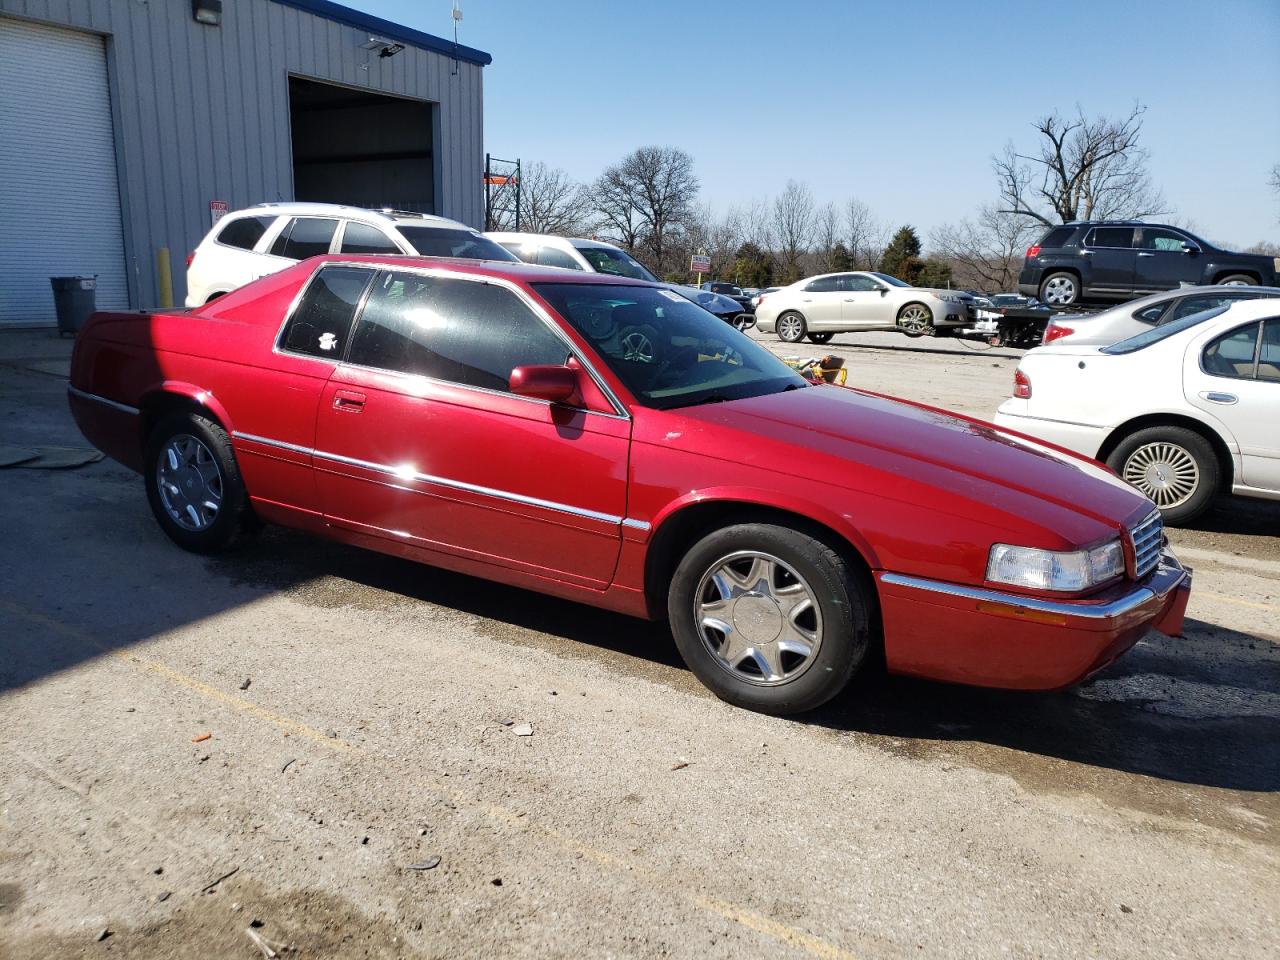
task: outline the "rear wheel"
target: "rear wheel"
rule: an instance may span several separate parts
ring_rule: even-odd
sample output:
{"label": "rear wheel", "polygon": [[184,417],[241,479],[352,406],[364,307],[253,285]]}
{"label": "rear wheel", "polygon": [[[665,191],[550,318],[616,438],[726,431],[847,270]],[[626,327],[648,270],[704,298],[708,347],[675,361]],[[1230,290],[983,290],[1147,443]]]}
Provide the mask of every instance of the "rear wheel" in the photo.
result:
{"label": "rear wheel", "polygon": [[1107,458],[1107,464],[1127,482],[1152,500],[1160,510],[1166,524],[1179,525],[1193,520],[1210,506],[1220,484],[1221,468],[1212,446],[1202,435],[1186,428],[1173,426],[1158,426],[1139,430],[1124,439]]}
{"label": "rear wheel", "polygon": [[1223,285],[1242,286],[1247,286],[1258,285],[1258,281],[1249,275],[1238,274],[1226,276],[1218,282]]}
{"label": "rear wheel", "polygon": [[1039,299],[1050,306],[1067,306],[1077,303],[1080,297],[1080,286],[1079,281],[1075,275],[1067,272],[1056,272],[1048,275],[1043,281],[1040,288]]}
{"label": "rear wheel", "polygon": [[254,524],[247,493],[241,478],[228,435],[215,421],[192,411],[172,415],[161,421],[151,433],[145,449],[145,482],[149,502],[157,521],[171,539],[185,549],[199,553],[216,553],[228,548]]}
{"label": "rear wheel", "polygon": [[921,303],[910,303],[901,308],[897,317],[897,324],[900,330],[909,337],[918,337],[934,334],[933,315],[929,308]]}
{"label": "rear wheel", "polygon": [[790,311],[783,314],[778,318],[776,328],[779,339],[787,343],[797,343],[805,337],[807,331],[807,327],[804,317],[796,312]]}
{"label": "rear wheel", "polygon": [[870,641],[875,597],[866,579],[825,543],[793,529],[770,524],[752,523],[729,526],[707,535],[690,549],[674,573],[667,604],[671,627],[682,657],[696,676],[723,700],[753,710],[780,715],[812,710],[842,691],[866,656]]}
{"label": "rear wheel", "polygon": [[828,332],[824,333],[810,333],[806,336],[810,342],[821,345],[830,342],[834,336],[834,332]]}

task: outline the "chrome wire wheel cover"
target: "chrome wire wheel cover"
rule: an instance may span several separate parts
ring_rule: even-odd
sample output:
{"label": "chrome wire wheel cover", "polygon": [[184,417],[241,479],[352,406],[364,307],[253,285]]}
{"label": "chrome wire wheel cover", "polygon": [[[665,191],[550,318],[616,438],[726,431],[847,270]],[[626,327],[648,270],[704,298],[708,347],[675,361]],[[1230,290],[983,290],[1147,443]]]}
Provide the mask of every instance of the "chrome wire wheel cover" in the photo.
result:
{"label": "chrome wire wheel cover", "polygon": [[704,574],[695,593],[693,615],[705,648],[719,665],[737,679],[759,686],[775,686],[795,680],[810,668],[822,644],[822,616],[815,594],[805,580],[791,567],[773,555],[754,551],[738,551],[716,561]]}
{"label": "chrome wire wheel cover", "polygon": [[778,321],[778,334],[779,338],[787,342],[796,342],[802,337],[803,323],[800,318],[794,315],[789,315]]}
{"label": "chrome wire wheel cover", "polygon": [[1231,279],[1224,281],[1223,285],[1230,286],[1248,286],[1252,285],[1246,280],[1240,279]]}
{"label": "chrome wire wheel cover", "polygon": [[899,325],[904,329],[910,332],[923,334],[929,330],[932,318],[929,310],[922,305],[912,304],[903,309],[899,317]]}
{"label": "chrome wire wheel cover", "polygon": [[191,531],[203,531],[213,524],[220,508],[224,491],[223,478],[214,455],[202,441],[188,434],[179,434],[169,439],[161,450],[156,467],[156,480],[160,499],[165,510],[173,521],[184,529]]}
{"label": "chrome wire wheel cover", "polygon": [[1123,467],[1123,479],[1146,495],[1161,508],[1175,507],[1186,502],[1198,489],[1200,478],[1198,466],[1191,453],[1179,445],[1165,441],[1142,445],[1130,455]]}
{"label": "chrome wire wheel cover", "polygon": [[654,350],[652,342],[642,331],[633,330],[622,337],[621,342],[623,349],[623,359],[634,362],[651,363],[654,358]]}
{"label": "chrome wire wheel cover", "polygon": [[1072,302],[1075,296],[1075,285],[1073,280],[1067,277],[1058,276],[1053,278],[1046,283],[1044,290],[1044,301],[1050,304],[1068,304]]}

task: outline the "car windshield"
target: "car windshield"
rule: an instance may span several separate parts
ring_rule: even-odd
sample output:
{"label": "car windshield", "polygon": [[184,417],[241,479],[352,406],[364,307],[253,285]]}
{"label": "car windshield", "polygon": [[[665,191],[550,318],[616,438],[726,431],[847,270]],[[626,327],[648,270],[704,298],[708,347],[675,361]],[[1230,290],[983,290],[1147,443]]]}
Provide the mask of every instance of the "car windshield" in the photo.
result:
{"label": "car windshield", "polygon": [[871,275],[884,282],[896,287],[909,287],[909,284],[893,276],[881,273],[872,273]]}
{"label": "car windshield", "polygon": [[519,258],[491,239],[468,230],[426,226],[397,224],[397,229],[418,253],[425,256],[448,257],[509,262],[519,262]]}
{"label": "car windshield", "polygon": [[657,278],[635,259],[621,250],[600,246],[596,247],[577,247],[578,252],[586,259],[595,272],[617,276],[656,282]]}
{"label": "car windshield", "polygon": [[1120,355],[1135,352],[1222,314],[1227,310],[1229,305],[1224,304],[1219,306],[1187,315],[1176,320],[1160,325],[1124,340],[1103,348],[1100,352],[1109,355]]}
{"label": "car windshield", "polygon": [[807,381],[753,340],[670,289],[606,284],[536,284],[533,288],[582,335],[642,404],[659,410],[766,395],[807,386]]}

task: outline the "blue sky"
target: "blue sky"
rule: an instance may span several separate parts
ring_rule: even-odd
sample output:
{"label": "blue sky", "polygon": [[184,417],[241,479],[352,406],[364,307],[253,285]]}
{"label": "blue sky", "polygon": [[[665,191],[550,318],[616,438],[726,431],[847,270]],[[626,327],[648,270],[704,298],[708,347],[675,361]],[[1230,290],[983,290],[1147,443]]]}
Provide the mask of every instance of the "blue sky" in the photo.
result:
{"label": "blue sky", "polygon": [[[645,144],[675,145],[693,155],[704,198],[718,210],[779,192],[789,177],[809,184],[819,201],[858,196],[886,221],[913,224],[922,231],[968,215],[996,195],[989,159],[1009,140],[1032,147],[1031,121],[1053,109],[1122,115],[1137,99],[1148,106],[1143,137],[1154,179],[1175,211],[1208,238],[1240,244],[1280,240],[1280,199],[1266,186],[1268,172],[1280,157],[1280,0],[1156,0],[1048,2],[693,2],[594,0],[463,0],[459,40],[494,57],[485,74],[485,148],[497,156],[541,160],[586,181],[633,148]],[[441,36],[451,36],[450,0],[346,0],[350,6]]]}

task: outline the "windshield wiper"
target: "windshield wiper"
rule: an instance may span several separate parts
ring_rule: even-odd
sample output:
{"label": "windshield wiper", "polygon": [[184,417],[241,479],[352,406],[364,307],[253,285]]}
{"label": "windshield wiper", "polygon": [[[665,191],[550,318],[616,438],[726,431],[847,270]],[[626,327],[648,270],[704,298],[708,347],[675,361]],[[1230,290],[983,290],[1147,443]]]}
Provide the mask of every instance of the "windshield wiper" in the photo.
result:
{"label": "windshield wiper", "polygon": [[792,390],[807,388],[809,384],[790,383],[784,387],[782,392],[788,392]]}

